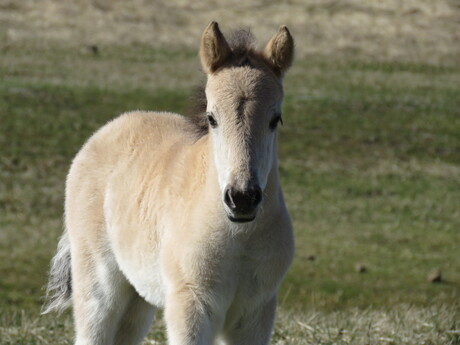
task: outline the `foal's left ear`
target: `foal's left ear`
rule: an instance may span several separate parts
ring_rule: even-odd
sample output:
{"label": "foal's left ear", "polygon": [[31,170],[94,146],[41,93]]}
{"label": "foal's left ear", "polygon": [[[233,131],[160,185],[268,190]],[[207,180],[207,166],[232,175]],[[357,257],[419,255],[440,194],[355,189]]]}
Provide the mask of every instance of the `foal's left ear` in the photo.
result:
{"label": "foal's left ear", "polygon": [[265,57],[269,63],[276,74],[282,77],[287,70],[292,64],[294,56],[294,41],[287,27],[283,25],[279,29],[277,33],[268,43],[265,48],[263,53]]}
{"label": "foal's left ear", "polygon": [[206,28],[203,33],[201,38],[200,51],[200,55],[202,66],[205,72],[209,74],[214,72],[220,67],[226,63],[232,53],[230,48],[225,38],[219,28],[218,23],[213,21]]}

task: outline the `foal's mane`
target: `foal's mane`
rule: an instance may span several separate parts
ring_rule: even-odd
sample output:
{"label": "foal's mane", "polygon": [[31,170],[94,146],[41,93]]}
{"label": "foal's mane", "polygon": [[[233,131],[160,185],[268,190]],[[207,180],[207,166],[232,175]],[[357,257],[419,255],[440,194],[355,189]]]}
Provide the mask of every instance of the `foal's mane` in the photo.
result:
{"label": "foal's mane", "polygon": [[[239,29],[232,32],[228,40],[227,41],[232,52],[232,60],[225,66],[242,66],[255,67],[248,58],[249,56],[253,60],[257,60],[265,63],[265,60],[261,53],[255,49],[255,37],[249,29]],[[209,126],[206,114],[207,105],[207,101],[205,93],[205,82],[202,82],[195,90],[191,98],[191,105],[188,118],[187,118],[194,134],[198,139],[209,133]]]}

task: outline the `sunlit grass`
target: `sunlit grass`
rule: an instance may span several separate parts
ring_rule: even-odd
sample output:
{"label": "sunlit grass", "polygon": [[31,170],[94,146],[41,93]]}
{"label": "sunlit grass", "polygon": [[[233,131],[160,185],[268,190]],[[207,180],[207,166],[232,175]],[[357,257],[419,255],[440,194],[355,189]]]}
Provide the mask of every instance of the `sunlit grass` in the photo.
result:
{"label": "sunlit grass", "polygon": [[[342,312],[325,313],[321,311],[293,312],[282,309],[278,311],[277,323],[273,332],[272,345],[333,345],[366,345],[371,344],[394,345],[412,345],[429,344],[456,345],[460,344],[460,322],[458,316],[458,311],[451,307],[436,307],[424,308],[410,307],[402,305],[387,311],[375,309],[353,310]],[[8,315],[0,315],[0,339],[2,345],[25,344],[31,345],[64,344],[73,344],[73,327],[70,316],[66,315],[57,319],[51,316],[39,317],[21,311]],[[154,326],[145,340],[143,345],[166,344],[166,333],[163,320],[161,318],[155,322]]]}

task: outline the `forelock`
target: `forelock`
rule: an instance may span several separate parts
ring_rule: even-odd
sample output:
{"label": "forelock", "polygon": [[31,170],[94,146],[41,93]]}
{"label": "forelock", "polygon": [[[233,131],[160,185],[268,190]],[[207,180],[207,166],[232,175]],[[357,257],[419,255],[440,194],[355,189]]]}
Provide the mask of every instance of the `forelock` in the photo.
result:
{"label": "forelock", "polygon": [[228,40],[228,43],[234,55],[237,56],[245,55],[254,50],[255,42],[255,38],[250,29],[246,28],[247,29],[239,29],[232,32]]}

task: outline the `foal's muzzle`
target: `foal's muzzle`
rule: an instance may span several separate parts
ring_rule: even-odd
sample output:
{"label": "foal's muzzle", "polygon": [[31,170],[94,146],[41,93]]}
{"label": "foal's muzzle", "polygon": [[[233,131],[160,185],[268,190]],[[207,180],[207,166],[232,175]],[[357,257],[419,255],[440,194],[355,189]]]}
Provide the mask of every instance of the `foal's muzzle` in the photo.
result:
{"label": "foal's muzzle", "polygon": [[245,190],[239,190],[231,186],[227,186],[224,191],[224,202],[230,212],[228,214],[229,219],[234,222],[249,222],[255,219],[258,207],[262,200],[262,189],[257,185],[248,188]]}

